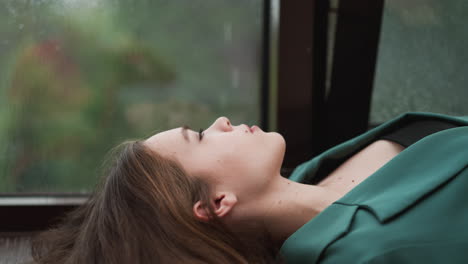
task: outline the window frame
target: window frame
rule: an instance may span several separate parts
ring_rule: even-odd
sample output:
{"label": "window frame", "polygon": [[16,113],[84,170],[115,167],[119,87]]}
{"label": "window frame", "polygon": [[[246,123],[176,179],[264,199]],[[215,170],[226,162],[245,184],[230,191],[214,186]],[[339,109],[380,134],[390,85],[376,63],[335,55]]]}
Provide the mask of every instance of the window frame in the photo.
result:
{"label": "window frame", "polygon": [[[339,1],[338,8],[333,7],[329,0],[304,1],[281,1],[279,65],[278,78],[278,106],[277,110],[278,130],[284,137],[288,145],[283,165],[289,172],[301,163],[335,145],[364,132],[368,129],[368,125],[370,106],[384,4],[384,0]],[[337,20],[333,49],[328,52],[329,12],[336,12]],[[330,80],[330,87],[327,92],[326,82],[328,53],[332,58]]]}
{"label": "window frame", "polygon": [[57,193],[37,194],[31,193],[27,194],[19,193],[14,194],[6,194],[0,195],[0,215],[5,216],[0,218],[0,233],[13,233],[36,232],[48,228],[57,224],[64,215],[81,205],[87,200],[88,195],[84,194],[62,193]]}
{"label": "window frame", "polygon": [[361,0],[357,1],[340,1],[338,11],[338,18],[333,51],[333,57],[330,90],[326,99],[325,108],[322,112],[321,137],[324,139],[317,150],[320,152],[363,133],[369,129],[369,117],[375,73],[384,6],[385,0]]}

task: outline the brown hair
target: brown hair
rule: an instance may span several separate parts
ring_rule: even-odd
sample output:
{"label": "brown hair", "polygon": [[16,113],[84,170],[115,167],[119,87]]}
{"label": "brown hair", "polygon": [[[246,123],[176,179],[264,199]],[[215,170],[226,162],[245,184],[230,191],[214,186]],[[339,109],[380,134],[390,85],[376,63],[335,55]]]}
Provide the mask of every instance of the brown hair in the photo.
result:
{"label": "brown hair", "polygon": [[207,222],[200,221],[193,215],[192,206],[199,199],[205,204],[210,204],[210,187],[196,177],[190,177],[176,161],[163,157],[152,151],[141,141],[127,141],[118,146],[109,160],[105,175],[87,202],[65,217],[60,226],[39,235],[33,242],[32,247],[33,258],[36,262],[49,264],[60,263],[74,264],[113,263],[274,263],[276,250],[264,231],[249,238],[238,236],[229,230],[213,213],[212,208],[207,208],[211,220]]}

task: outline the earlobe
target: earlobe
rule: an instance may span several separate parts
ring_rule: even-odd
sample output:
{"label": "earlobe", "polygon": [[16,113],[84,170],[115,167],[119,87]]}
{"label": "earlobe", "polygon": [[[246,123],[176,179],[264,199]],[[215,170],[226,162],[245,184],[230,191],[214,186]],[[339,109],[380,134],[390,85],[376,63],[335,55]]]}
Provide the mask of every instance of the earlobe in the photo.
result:
{"label": "earlobe", "polygon": [[[223,193],[218,193],[212,200],[212,207],[214,212],[217,217],[221,218],[225,216],[233,209],[237,202],[237,197],[232,193],[221,192]],[[208,222],[210,217],[209,214],[209,210],[201,201],[197,201],[193,207],[193,212],[196,218],[202,221]]]}

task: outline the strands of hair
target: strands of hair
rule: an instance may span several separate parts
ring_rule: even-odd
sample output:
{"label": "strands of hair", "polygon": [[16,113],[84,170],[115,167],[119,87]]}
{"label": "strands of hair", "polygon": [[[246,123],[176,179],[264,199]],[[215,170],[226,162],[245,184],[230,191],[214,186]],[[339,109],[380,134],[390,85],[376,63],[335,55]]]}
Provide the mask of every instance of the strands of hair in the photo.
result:
{"label": "strands of hair", "polygon": [[210,207],[206,208],[210,216],[210,221],[204,222],[197,219],[193,214],[192,205],[199,200],[204,204],[210,204],[210,187],[196,177],[189,176],[177,162],[163,157],[146,147],[142,141],[127,141],[114,149],[105,164],[104,176],[91,196],[88,202],[66,216],[60,225],[37,236],[32,243],[32,255],[36,263],[59,264],[97,263],[101,264],[128,263],[279,263],[276,256],[277,248],[273,244],[267,232],[258,231],[245,234],[234,233],[217,218]]}

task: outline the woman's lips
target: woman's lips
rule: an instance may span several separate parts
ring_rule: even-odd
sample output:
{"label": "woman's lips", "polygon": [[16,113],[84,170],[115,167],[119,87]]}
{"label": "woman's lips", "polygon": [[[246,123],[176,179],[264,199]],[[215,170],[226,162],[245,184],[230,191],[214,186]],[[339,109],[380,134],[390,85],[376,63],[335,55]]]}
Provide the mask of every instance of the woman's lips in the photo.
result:
{"label": "woman's lips", "polygon": [[244,126],[252,133],[253,133],[257,130],[261,130],[258,126],[254,125],[250,127],[248,125],[242,124]]}
{"label": "woman's lips", "polygon": [[255,130],[260,129],[258,126],[254,125],[249,129],[252,131],[253,134]]}

